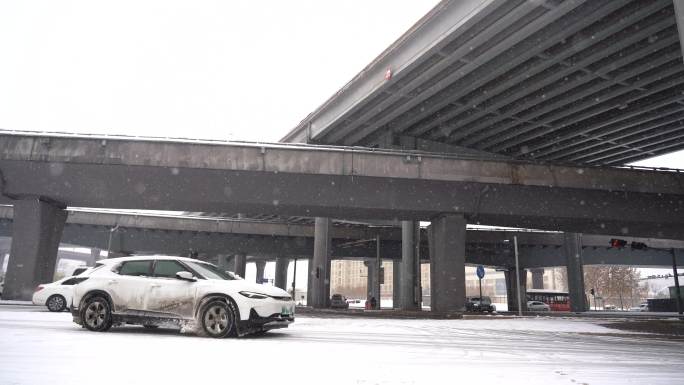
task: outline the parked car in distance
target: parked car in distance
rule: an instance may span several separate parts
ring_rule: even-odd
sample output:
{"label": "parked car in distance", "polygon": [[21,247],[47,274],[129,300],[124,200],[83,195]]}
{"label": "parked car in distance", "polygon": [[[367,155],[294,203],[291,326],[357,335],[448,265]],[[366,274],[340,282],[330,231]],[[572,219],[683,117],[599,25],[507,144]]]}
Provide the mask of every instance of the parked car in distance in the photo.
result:
{"label": "parked car in distance", "polygon": [[349,309],[349,304],[346,298],[340,294],[333,294],[331,297],[330,303],[330,307],[333,308]]}
{"label": "parked car in distance", "polygon": [[167,325],[193,330],[200,334],[216,338],[260,334],[272,329],[286,327],[294,321],[295,303],[286,291],[269,285],[262,285],[235,278],[212,264],[194,259],[168,256],[139,256],[106,259],[101,261],[102,265],[91,272],[86,279],[75,287],[71,310],[74,322],[92,331],[103,332],[116,325],[135,324],[151,328]]}
{"label": "parked car in distance", "polygon": [[60,312],[66,310],[71,304],[72,299],[73,287],[87,278],[86,274],[79,276],[72,276],[66,277],[51,283],[42,284],[37,286],[32,297],[33,304],[41,306],[46,306],[49,311],[54,312]]}
{"label": "parked car in distance", "polygon": [[641,303],[640,305],[636,307],[632,307],[628,309],[628,311],[635,312],[649,312],[648,303]]}
{"label": "parked car in distance", "polygon": [[481,300],[480,297],[466,297],[466,311],[483,312],[488,312],[492,313],[496,311],[496,307],[491,302],[491,298],[487,296],[482,296]]}
{"label": "parked car in distance", "polygon": [[604,310],[608,310],[612,311],[617,310],[617,307],[614,305],[605,305],[604,308]]}
{"label": "parked car in distance", "polygon": [[527,304],[527,310],[530,311],[546,312],[550,311],[550,306],[547,304],[543,302],[539,301],[528,301]]}

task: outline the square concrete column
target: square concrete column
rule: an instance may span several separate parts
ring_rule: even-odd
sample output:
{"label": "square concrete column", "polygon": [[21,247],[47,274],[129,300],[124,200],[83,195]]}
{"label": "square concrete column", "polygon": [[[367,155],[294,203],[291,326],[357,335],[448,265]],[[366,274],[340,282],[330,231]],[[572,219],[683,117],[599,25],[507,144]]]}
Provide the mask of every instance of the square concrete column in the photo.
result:
{"label": "square concrete column", "polygon": [[530,271],[532,275],[532,288],[541,290],[544,289],[544,268],[534,268],[536,269],[531,269]]}
{"label": "square concrete column", "polygon": [[221,270],[228,271],[233,271],[233,270],[235,266],[234,258],[233,256],[225,255],[218,255],[217,258],[217,265]]}
{"label": "square concrete column", "polygon": [[255,282],[259,284],[262,284],[264,280],[264,272],[266,264],[266,261],[257,261],[255,262],[256,270],[256,275]]}
{"label": "square concrete column", "polygon": [[63,207],[36,199],[13,201],[14,211],[13,234],[9,261],[4,286],[3,299],[24,300],[30,300],[35,287],[39,284],[53,281],[57,257],[58,248],[67,214]]}
{"label": "square concrete column", "polygon": [[[289,259],[284,257],[276,257],[275,274],[275,286],[284,290],[287,290],[287,275],[289,263]],[[293,295],[294,298],[294,292]]]}
{"label": "square concrete column", "polygon": [[582,250],[582,243],[581,234],[575,233],[564,233],[564,242],[563,249],[566,261],[568,289],[570,304],[570,310],[573,312],[582,312],[587,310],[587,306],[584,285]]}
{"label": "square concrete column", "polygon": [[313,277],[315,273],[314,265],[313,261],[313,257],[312,257],[307,260],[307,274],[308,272],[307,279],[307,306],[312,306],[313,298],[312,300],[313,292],[313,286],[312,288]]}
{"label": "square concrete column", "polygon": [[381,304],[381,292],[380,281],[378,275],[379,266],[375,258],[374,260],[365,261],[364,264],[367,268],[367,295],[366,299],[370,301],[371,298],[375,298],[376,307],[373,309],[380,309]]}
{"label": "square concrete column", "polygon": [[417,294],[420,290],[420,276],[418,259],[419,257],[416,252],[416,245],[417,241],[416,236],[419,230],[419,222],[415,221],[402,221],[402,252],[401,275],[401,299],[400,308],[404,310],[418,310],[421,308],[419,299]]}
{"label": "square concrete column", "polygon": [[519,286],[516,282],[516,269],[514,266],[505,271],[504,272],[505,281],[506,285],[507,297],[508,311],[518,311],[518,287],[520,287],[520,294],[522,310],[527,311],[527,294],[526,290],[527,282],[527,272],[524,268],[520,268],[520,281]]}
{"label": "square concrete column", "polygon": [[331,220],[328,218],[315,217],[313,268],[309,288],[313,291],[311,299],[311,306],[315,308],[325,308],[329,306],[330,288],[331,250]]}
{"label": "square concrete column", "polygon": [[95,263],[101,259],[102,259],[101,254],[101,250],[98,248],[91,248],[91,257],[87,264],[87,266],[91,267],[95,265]]}
{"label": "square concrete column", "polygon": [[392,264],[393,266],[393,288],[392,292],[393,296],[393,308],[397,309],[401,308],[401,273],[402,261],[394,260]]}
{"label": "square concrete column", "polygon": [[234,257],[235,265],[234,269],[234,273],[238,275],[243,278],[245,278],[246,264],[246,254],[240,253],[242,254],[236,254]]}
{"label": "square concrete column", "polygon": [[436,312],[447,313],[465,311],[465,256],[466,234],[466,219],[461,215],[441,215],[432,219],[430,232],[432,249],[430,255],[430,273],[431,311]]}

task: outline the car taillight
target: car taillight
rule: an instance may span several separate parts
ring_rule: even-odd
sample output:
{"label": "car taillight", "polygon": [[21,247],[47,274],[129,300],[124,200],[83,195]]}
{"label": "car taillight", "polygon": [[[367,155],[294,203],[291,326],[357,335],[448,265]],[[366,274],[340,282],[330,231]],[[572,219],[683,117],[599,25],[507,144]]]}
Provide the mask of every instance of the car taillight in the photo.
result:
{"label": "car taillight", "polygon": [[37,286],[34,292],[37,292],[43,289],[45,287],[41,285],[40,285],[38,286]]}

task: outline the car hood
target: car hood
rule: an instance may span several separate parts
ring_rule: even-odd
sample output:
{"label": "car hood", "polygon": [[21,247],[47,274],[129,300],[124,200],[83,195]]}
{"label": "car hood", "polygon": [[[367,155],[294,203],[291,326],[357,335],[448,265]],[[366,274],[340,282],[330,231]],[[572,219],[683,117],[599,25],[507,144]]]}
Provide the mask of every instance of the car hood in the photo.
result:
{"label": "car hood", "polygon": [[232,289],[240,291],[248,291],[267,295],[272,296],[290,296],[290,294],[284,290],[274,286],[247,282],[243,280],[208,280],[213,285],[224,285]]}

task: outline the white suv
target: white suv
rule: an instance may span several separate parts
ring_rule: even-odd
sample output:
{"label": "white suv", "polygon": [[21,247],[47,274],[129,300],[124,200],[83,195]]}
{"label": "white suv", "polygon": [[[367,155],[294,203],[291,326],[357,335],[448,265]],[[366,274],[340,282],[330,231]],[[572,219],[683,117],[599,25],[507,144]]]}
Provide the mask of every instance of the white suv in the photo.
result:
{"label": "white suv", "polygon": [[294,321],[294,302],[286,291],[274,287],[238,280],[211,264],[190,258],[155,256],[140,256],[108,259],[97,261],[103,265],[95,268],[86,279],[74,287],[72,313],[74,321],[92,331],[106,331],[112,326],[126,323],[143,325],[150,328],[171,324],[195,330],[199,333],[218,338],[265,332],[270,329],[286,327]]}

